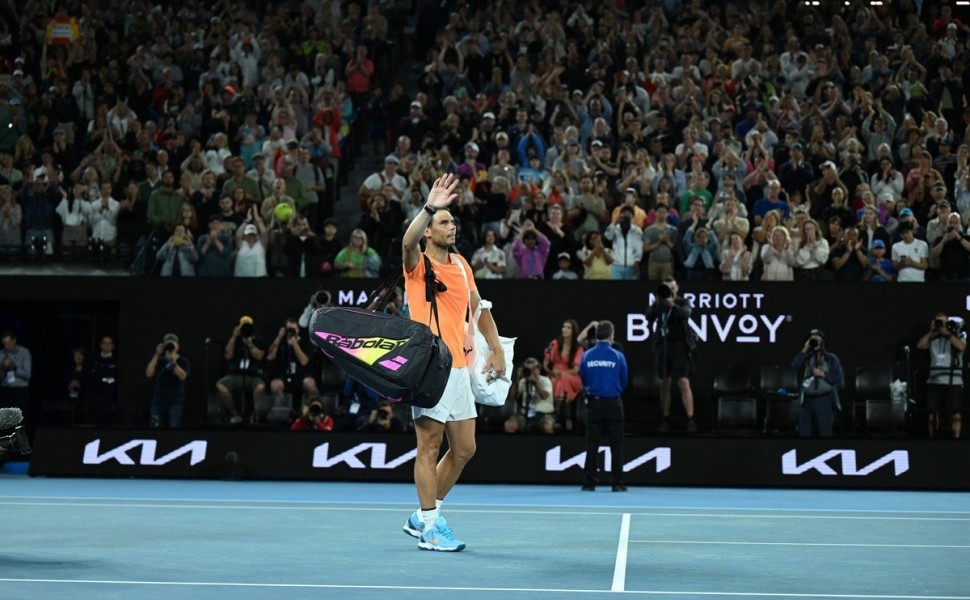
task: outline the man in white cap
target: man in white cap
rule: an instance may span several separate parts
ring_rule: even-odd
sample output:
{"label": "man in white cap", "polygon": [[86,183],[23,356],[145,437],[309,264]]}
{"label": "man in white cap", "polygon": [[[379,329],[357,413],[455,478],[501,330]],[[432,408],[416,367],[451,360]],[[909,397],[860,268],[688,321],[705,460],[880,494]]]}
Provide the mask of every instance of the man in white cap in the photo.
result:
{"label": "man in white cap", "polygon": [[398,194],[398,199],[403,198],[408,186],[407,180],[397,172],[401,160],[394,154],[389,154],[385,157],[383,170],[372,174],[364,180],[358,192],[358,198],[362,211],[366,208],[371,196],[383,191],[385,185],[390,184]]}

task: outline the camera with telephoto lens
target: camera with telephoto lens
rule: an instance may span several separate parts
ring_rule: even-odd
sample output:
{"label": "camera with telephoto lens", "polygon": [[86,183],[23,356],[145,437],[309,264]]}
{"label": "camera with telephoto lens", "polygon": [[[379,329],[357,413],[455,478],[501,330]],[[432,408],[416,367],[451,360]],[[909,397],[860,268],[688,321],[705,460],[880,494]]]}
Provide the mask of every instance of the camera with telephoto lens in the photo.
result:
{"label": "camera with telephoto lens", "polygon": [[391,409],[387,407],[383,407],[378,410],[377,418],[382,421],[391,419]]}
{"label": "camera with telephoto lens", "polygon": [[933,325],[935,331],[941,331],[946,330],[954,334],[959,333],[962,328],[963,323],[955,320],[946,320],[938,318],[934,320]]}
{"label": "camera with telephoto lens", "polygon": [[673,297],[673,291],[668,285],[662,284],[657,288],[656,294],[659,299],[664,300],[668,299]]}
{"label": "camera with telephoto lens", "polygon": [[294,338],[297,336],[297,332],[294,329],[290,328],[286,328],[286,330],[285,334],[287,338]]}
{"label": "camera with telephoto lens", "polygon": [[240,326],[240,333],[241,337],[246,338],[252,337],[254,334],[254,326],[250,323],[246,323]]}
{"label": "camera with telephoto lens", "polygon": [[176,346],[173,342],[169,341],[171,342],[166,342],[163,347],[165,353],[171,353],[175,351],[176,350]]}
{"label": "camera with telephoto lens", "polygon": [[810,338],[808,345],[810,350],[817,351],[821,348],[821,341],[817,338]]}
{"label": "camera with telephoto lens", "polygon": [[316,292],[314,299],[316,305],[320,306],[324,306],[329,304],[331,300],[331,295],[329,291],[324,290]]}
{"label": "camera with telephoto lens", "polygon": [[323,405],[318,401],[312,401],[308,406],[308,414],[310,418],[314,419],[318,419],[322,417],[324,413]]}

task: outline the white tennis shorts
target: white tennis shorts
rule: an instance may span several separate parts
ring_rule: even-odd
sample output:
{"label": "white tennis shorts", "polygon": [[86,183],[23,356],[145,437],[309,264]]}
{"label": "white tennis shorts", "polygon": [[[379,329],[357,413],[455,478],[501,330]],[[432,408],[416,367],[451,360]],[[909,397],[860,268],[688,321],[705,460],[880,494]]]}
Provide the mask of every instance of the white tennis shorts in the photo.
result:
{"label": "white tennis shorts", "polygon": [[421,417],[426,417],[442,423],[472,419],[476,418],[477,414],[468,371],[466,367],[452,369],[440,401],[434,408],[426,408],[412,407],[412,417],[415,422]]}

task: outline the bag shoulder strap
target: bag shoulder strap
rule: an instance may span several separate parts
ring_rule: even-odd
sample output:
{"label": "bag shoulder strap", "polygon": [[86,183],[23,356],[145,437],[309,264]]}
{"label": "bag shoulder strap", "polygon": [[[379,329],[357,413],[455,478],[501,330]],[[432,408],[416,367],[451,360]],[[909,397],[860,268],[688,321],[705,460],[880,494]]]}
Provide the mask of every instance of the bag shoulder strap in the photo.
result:
{"label": "bag shoulder strap", "polygon": [[366,306],[369,310],[373,310],[379,312],[384,310],[390,301],[394,289],[403,278],[403,268],[400,266],[396,268],[392,268],[391,272],[371,293],[368,298]]}
{"label": "bag shoulder strap", "polygon": [[426,301],[430,302],[431,309],[428,324],[430,328],[431,317],[433,316],[437,330],[437,336],[441,338],[440,322],[439,322],[437,305],[435,295],[435,274],[430,259],[426,254],[422,253],[426,271],[425,278],[425,287]]}

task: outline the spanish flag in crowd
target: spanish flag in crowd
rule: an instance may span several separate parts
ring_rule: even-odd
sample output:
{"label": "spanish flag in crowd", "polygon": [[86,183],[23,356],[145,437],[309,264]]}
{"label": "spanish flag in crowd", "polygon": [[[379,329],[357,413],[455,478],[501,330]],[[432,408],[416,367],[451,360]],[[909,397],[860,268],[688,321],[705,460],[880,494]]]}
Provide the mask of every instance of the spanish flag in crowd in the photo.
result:
{"label": "spanish flag in crowd", "polygon": [[48,45],[66,45],[75,43],[79,41],[80,35],[78,23],[74,17],[60,16],[56,17],[48,19],[46,29],[46,41]]}

